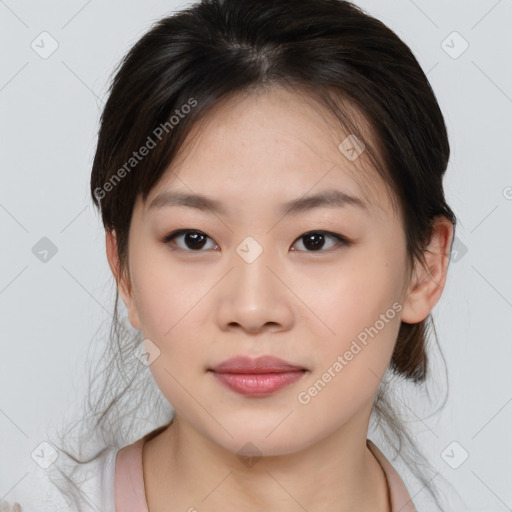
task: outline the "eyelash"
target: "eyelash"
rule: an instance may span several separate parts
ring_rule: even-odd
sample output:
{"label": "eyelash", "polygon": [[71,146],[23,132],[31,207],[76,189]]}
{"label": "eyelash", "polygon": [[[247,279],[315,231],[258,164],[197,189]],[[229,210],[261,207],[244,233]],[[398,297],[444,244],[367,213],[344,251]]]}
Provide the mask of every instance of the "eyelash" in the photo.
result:
{"label": "eyelash", "polygon": [[[317,231],[309,231],[303,234],[296,239],[297,241],[311,234],[320,234],[329,236],[335,238],[341,246],[350,246],[353,244],[349,240],[342,236],[328,231],[319,230]],[[190,229],[182,229],[171,232],[162,239],[163,244],[171,245],[178,236],[189,233],[201,234],[211,239],[210,237],[201,231]],[[321,252],[328,252],[337,248],[336,247],[330,248],[332,249],[314,251],[302,250],[298,252],[316,253]],[[171,247],[172,250],[180,250],[186,252],[205,252],[202,250],[194,250]]]}

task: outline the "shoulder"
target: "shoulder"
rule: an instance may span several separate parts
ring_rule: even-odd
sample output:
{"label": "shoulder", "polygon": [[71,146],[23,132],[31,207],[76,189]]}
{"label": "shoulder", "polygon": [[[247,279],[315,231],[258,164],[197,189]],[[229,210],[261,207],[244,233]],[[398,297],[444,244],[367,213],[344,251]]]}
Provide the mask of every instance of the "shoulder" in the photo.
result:
{"label": "shoulder", "polygon": [[103,512],[115,512],[114,498],[115,464],[118,448],[106,448],[96,459],[84,464],[79,464],[60,452],[56,461],[47,469],[34,465],[31,469],[5,497],[0,503],[0,512],[74,512],[78,510],[82,512],[97,511],[99,506]]}
{"label": "shoulder", "polygon": [[404,482],[394,467],[384,454],[371,440],[367,439],[367,446],[380,464],[386,477],[391,505],[392,512],[398,511],[403,512],[416,512],[415,506]]}

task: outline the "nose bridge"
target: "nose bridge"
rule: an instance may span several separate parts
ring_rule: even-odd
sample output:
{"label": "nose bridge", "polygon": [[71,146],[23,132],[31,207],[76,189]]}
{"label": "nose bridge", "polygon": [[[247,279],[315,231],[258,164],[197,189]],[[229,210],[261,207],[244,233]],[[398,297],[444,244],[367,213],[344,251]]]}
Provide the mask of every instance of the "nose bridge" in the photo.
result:
{"label": "nose bridge", "polygon": [[244,296],[247,298],[262,299],[261,295],[275,296],[276,290],[275,282],[276,278],[269,268],[275,267],[277,259],[273,253],[271,247],[265,247],[266,242],[263,241],[261,236],[258,241],[255,237],[248,235],[236,248],[236,255],[234,255],[234,278],[237,288],[237,295]]}
{"label": "nose bridge", "polygon": [[233,267],[225,284],[222,288],[218,311],[221,327],[236,324],[245,329],[251,331],[258,330],[268,323],[279,324],[281,328],[288,326],[293,316],[286,288],[281,281],[275,274],[279,274],[279,258],[272,252],[272,248],[266,249],[254,236],[247,236],[235,249],[233,256]]}

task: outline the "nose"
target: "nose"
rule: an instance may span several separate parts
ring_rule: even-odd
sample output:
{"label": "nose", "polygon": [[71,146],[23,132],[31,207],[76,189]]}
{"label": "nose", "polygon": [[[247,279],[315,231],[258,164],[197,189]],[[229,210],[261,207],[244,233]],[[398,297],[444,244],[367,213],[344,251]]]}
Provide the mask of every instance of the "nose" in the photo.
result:
{"label": "nose", "polygon": [[221,282],[217,294],[217,319],[220,329],[226,331],[241,329],[249,333],[257,333],[263,330],[270,330],[276,332],[288,330],[292,327],[295,315],[293,304],[294,296],[286,284],[287,278],[283,266],[270,258],[270,250],[264,251],[255,259],[246,258],[243,252],[235,253],[232,261],[233,265],[231,269]]}

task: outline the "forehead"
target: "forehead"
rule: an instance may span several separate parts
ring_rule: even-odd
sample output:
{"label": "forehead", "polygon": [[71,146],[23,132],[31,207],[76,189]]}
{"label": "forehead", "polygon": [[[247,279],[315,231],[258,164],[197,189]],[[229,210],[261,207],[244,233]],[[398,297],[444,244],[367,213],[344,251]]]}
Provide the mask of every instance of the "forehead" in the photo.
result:
{"label": "forehead", "polygon": [[[294,198],[305,197],[332,189],[340,190],[353,197],[359,198],[368,205],[370,214],[377,210],[384,211],[391,209],[386,185],[371,164],[365,149],[359,144],[368,142],[343,131],[334,116],[311,97],[281,88],[273,88],[268,90],[241,94],[219,103],[194,125],[171,165],[148,196],[145,206],[147,210],[155,198],[170,190],[191,194],[207,195],[240,207],[247,206],[252,200],[264,206],[274,202],[284,203]],[[363,127],[364,120],[356,118]]]}

